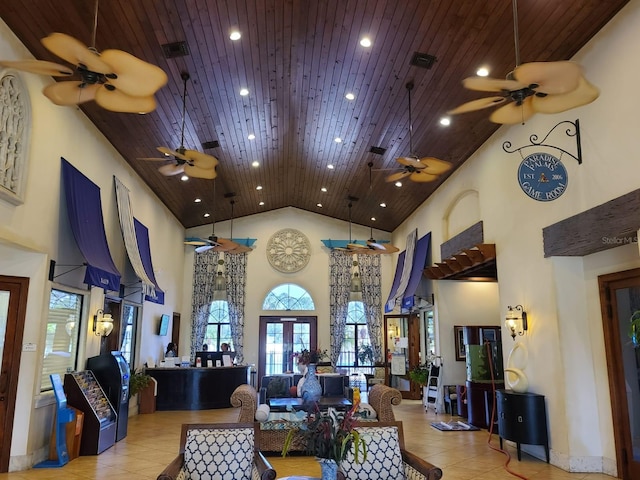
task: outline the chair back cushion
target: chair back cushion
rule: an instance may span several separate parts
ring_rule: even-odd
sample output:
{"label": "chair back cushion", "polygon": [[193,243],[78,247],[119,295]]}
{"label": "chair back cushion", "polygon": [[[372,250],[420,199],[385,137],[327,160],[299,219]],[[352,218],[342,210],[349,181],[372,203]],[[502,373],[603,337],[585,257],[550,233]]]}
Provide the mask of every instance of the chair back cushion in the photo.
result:
{"label": "chair back cushion", "polygon": [[322,381],[321,381],[323,389],[322,395],[326,397],[339,396],[344,396],[345,386],[345,376],[341,375],[321,375]]}
{"label": "chair back cushion", "polygon": [[266,394],[267,398],[276,398],[289,397],[290,393],[289,390],[291,386],[291,378],[287,376],[273,376],[269,377],[263,377],[263,386],[266,379]]}
{"label": "chair back cushion", "polygon": [[224,429],[194,429],[187,432],[184,455],[184,468],[187,474],[187,478],[194,480],[212,480],[216,479],[235,480],[245,480],[251,478],[254,450],[254,428],[226,428]]}
{"label": "chair back cushion", "polygon": [[340,465],[346,479],[353,480],[367,480],[371,479],[384,480],[405,480],[403,463],[398,436],[398,430],[396,426],[374,427],[363,427],[357,426],[357,430],[366,443],[367,451],[366,460],[362,463],[356,463],[351,451]]}

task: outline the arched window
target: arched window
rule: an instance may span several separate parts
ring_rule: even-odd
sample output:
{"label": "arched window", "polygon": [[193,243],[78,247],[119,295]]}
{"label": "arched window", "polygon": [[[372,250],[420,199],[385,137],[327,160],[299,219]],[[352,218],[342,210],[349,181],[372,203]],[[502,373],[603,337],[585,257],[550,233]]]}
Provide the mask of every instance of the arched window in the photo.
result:
{"label": "arched window", "polygon": [[304,310],[306,311],[315,310],[315,306],[313,300],[308,292],[303,288],[294,284],[282,284],[272,289],[266,296],[262,306],[263,310]]}
{"label": "arched window", "polygon": [[369,373],[373,364],[367,357],[362,362],[357,354],[362,351],[363,347],[370,346],[370,340],[368,328],[364,311],[364,305],[362,301],[350,301],[348,307],[344,337],[339,358],[338,357],[337,368],[344,368],[349,374],[353,371],[359,371],[363,373]]}
{"label": "arched window", "polygon": [[210,305],[207,326],[205,333],[204,343],[209,351],[221,351],[221,343],[228,343],[233,351],[233,345],[231,337],[231,331],[228,307],[227,301],[223,300],[215,300]]}

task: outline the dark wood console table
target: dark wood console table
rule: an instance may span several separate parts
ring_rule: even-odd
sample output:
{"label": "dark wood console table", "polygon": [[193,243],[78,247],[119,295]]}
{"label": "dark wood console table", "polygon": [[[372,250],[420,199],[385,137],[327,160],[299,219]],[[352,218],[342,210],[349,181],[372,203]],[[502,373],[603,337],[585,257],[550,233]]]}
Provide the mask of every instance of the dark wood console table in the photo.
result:
{"label": "dark wood console table", "polygon": [[497,402],[498,424],[501,449],[503,439],[509,440],[516,443],[518,460],[521,460],[521,444],[544,445],[547,463],[549,463],[549,453],[546,408],[544,396],[532,393],[518,393],[508,390],[497,390]]}
{"label": "dark wood console table", "polygon": [[229,366],[231,367],[195,368],[188,368],[178,367],[146,369],[146,373],[156,379],[158,386],[156,401],[156,410],[197,410],[223,408],[231,407],[230,398],[235,388],[242,384],[248,383],[248,366]]}

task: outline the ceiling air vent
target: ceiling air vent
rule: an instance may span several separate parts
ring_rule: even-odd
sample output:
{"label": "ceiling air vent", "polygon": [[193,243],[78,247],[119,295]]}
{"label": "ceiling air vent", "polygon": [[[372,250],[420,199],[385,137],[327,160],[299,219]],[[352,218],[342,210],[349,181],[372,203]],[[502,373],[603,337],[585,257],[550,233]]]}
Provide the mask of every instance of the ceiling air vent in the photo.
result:
{"label": "ceiling air vent", "polygon": [[416,66],[422,68],[430,69],[437,60],[435,56],[425,53],[415,52],[414,53],[410,61],[410,65]]}
{"label": "ceiling air vent", "polygon": [[380,155],[383,155],[386,151],[386,149],[382,147],[380,147],[372,146],[369,151],[372,153]]}
{"label": "ceiling air vent", "polygon": [[218,141],[214,140],[215,141],[209,141],[202,143],[202,148],[206,150],[209,149],[218,148],[220,145]]}
{"label": "ceiling air vent", "polygon": [[163,51],[166,58],[174,58],[189,55],[189,51],[187,43],[185,41],[176,42],[172,43],[164,44],[162,46]]}

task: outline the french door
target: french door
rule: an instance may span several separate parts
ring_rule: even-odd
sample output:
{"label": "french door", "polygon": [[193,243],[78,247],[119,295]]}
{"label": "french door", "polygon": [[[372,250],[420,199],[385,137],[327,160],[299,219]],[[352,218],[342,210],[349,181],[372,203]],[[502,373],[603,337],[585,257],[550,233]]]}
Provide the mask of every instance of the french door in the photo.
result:
{"label": "french door", "polygon": [[293,360],[293,354],[304,349],[317,349],[317,316],[279,317],[261,316],[259,328],[259,354],[258,377],[259,381],[265,375],[281,374],[287,372],[293,372],[296,367]]}
{"label": "french door", "polygon": [[618,476],[626,480],[634,480],[640,478],[640,345],[634,343],[630,336],[630,319],[640,317],[640,268],[599,277],[600,296],[607,363],[609,375],[609,386],[611,398],[613,428],[616,447],[616,455],[618,470]]}
{"label": "french door", "polygon": [[19,370],[25,319],[29,278],[0,276],[0,472],[7,472],[9,464]]}

